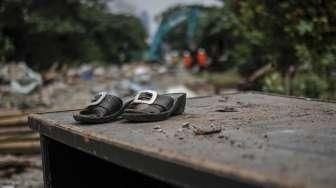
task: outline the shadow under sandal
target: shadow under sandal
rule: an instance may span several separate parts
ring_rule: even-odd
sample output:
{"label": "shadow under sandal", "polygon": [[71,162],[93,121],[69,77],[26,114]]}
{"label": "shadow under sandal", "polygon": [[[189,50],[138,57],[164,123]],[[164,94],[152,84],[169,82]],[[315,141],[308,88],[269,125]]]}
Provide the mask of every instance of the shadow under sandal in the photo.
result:
{"label": "shadow under sandal", "polygon": [[109,94],[105,92],[102,92],[97,95],[94,98],[91,102],[88,107],[78,113],[73,115],[74,119],[79,122],[82,123],[94,124],[95,123],[104,123],[109,122],[116,119],[122,113],[123,109],[123,101],[119,98],[113,95]]}
{"label": "shadow under sandal", "polygon": [[143,91],[138,94],[130,104],[126,107],[122,116],[125,120],[136,122],[146,122],[159,121],[164,120],[172,116],[181,114],[184,112],[186,103],[186,93],[174,93],[158,95],[156,91],[152,91],[148,90],[149,91]]}

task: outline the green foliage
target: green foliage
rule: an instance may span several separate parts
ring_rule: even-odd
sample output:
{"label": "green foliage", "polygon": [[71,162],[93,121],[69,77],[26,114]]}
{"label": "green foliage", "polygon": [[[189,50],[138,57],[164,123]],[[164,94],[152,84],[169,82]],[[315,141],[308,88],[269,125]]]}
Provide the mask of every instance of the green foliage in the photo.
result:
{"label": "green foliage", "polygon": [[213,61],[212,65],[219,69],[225,70],[237,67],[241,75],[246,78],[250,77],[256,71],[268,64],[272,64],[275,68],[274,72],[265,75],[254,82],[254,89],[260,89],[265,91],[296,95],[302,95],[311,97],[332,98],[336,98],[335,76],[336,68],[336,32],[335,28],[336,22],[336,1],[332,0],[308,0],[304,1],[300,0],[288,0],[282,1],[270,0],[222,0],[224,6],[216,8],[209,8],[203,9],[203,14],[198,31],[198,37],[196,42],[199,47],[205,47]]}
{"label": "green foliage", "polygon": [[233,70],[231,70],[224,72],[217,73],[211,72],[204,72],[200,74],[200,76],[216,87],[222,88],[224,87],[231,88],[239,84],[241,80],[241,78],[237,71],[232,69]]}
{"label": "green foliage", "polygon": [[298,96],[302,95],[307,96],[313,98],[325,97],[328,98],[328,96],[323,96],[327,93],[328,85],[327,81],[318,76],[317,74],[313,73],[306,73],[304,74],[297,74],[293,80],[293,87],[292,85],[293,90],[293,94]]}
{"label": "green foliage", "polygon": [[[288,0],[282,1],[270,0],[222,0],[224,6],[215,8],[203,8],[203,14],[199,27],[196,42],[199,47],[205,47],[213,61],[212,65],[219,69],[225,70],[237,67],[240,73],[243,77],[247,78],[262,67],[268,64],[272,64],[275,70],[256,80],[254,84],[254,89],[259,89],[270,92],[274,92],[286,94],[301,95],[312,97],[336,98],[335,74],[336,70],[336,32],[335,28],[336,22],[336,1],[332,0],[308,0],[304,1],[300,0]],[[178,35],[179,29],[183,31],[183,25],[181,28],[177,28],[175,32],[169,35],[174,37],[183,35]],[[173,38],[169,38],[167,41],[173,40]],[[169,10],[171,13],[174,9]],[[176,41],[184,41],[179,39]]]}
{"label": "green foliage", "polygon": [[106,6],[107,0],[52,0],[48,1],[34,0],[2,0],[0,3],[0,57],[2,61],[26,61],[31,67],[42,69],[50,67],[52,63],[56,62],[63,63],[75,63],[95,61],[108,62],[119,62],[131,59],[130,52],[142,50],[146,47],[145,43],[146,33],[140,21],[136,17],[125,15],[118,15],[110,13]]}
{"label": "green foliage", "polygon": [[[335,97],[335,89],[333,88],[332,71],[335,71],[335,61],[336,53],[335,49],[336,41],[334,28],[336,16],[334,9],[336,8],[336,2],[331,0],[321,1],[310,0],[306,1],[293,0],[279,1],[240,0],[231,5],[231,9],[235,14],[243,26],[241,32],[244,43],[251,51],[245,63],[240,64],[242,73],[248,75],[252,73],[262,65],[270,63],[275,64],[278,71],[278,73],[266,76],[263,89],[267,91],[297,95],[302,95],[312,97]],[[294,67],[294,72],[292,78],[291,84],[284,82],[290,71],[291,67]],[[249,66],[252,63],[259,66]]]}
{"label": "green foliage", "polygon": [[282,76],[278,72],[274,72],[269,75],[266,76],[263,81],[264,82],[262,88],[263,91],[270,92],[275,92],[281,94],[286,94],[286,88],[284,86],[284,80]]}

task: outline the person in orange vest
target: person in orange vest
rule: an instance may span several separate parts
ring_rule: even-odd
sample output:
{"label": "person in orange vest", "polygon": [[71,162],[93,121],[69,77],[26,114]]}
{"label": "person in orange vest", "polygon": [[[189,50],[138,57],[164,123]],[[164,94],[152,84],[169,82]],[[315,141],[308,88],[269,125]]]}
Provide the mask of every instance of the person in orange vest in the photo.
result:
{"label": "person in orange vest", "polygon": [[202,48],[198,50],[197,55],[197,62],[200,69],[201,70],[203,70],[207,68],[208,66],[208,57],[204,49],[203,50]]}
{"label": "person in orange vest", "polygon": [[192,67],[192,58],[190,52],[186,51],[185,51],[183,55],[183,63],[185,68],[187,69],[191,69]]}

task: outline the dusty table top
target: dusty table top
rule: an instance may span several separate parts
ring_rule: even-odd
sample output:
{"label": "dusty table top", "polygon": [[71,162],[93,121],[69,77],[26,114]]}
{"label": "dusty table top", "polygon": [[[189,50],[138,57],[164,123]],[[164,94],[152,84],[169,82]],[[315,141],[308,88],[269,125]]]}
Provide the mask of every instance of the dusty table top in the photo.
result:
{"label": "dusty table top", "polygon": [[[92,125],[80,125],[75,122],[72,117],[73,112],[60,112],[29,116],[30,127],[44,135],[61,142],[104,159],[137,171],[181,185],[191,185],[194,180],[199,186],[208,180],[200,180],[196,172],[203,172],[209,175],[259,186],[284,187],[336,187],[336,103],[330,103],[252,93],[241,93],[223,96],[205,97],[188,99],[185,113],[162,122],[144,123],[131,123],[124,120],[119,120],[111,123]],[[221,128],[221,132],[205,135],[195,135],[195,129],[208,130],[212,127]],[[174,177],[174,167],[182,166],[181,174]],[[188,168],[192,171],[190,176],[182,173],[189,173]],[[132,152],[130,156],[124,153],[128,151]],[[163,164],[162,161],[174,165]],[[138,158],[131,157],[138,154]],[[179,179],[174,182],[173,178]]]}

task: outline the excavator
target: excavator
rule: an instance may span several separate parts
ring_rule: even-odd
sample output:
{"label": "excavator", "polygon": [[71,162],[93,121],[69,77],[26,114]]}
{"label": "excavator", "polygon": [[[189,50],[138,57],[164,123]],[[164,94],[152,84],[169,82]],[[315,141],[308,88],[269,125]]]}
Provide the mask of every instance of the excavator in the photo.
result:
{"label": "excavator", "polygon": [[164,36],[166,35],[172,30],[179,25],[185,22],[187,22],[188,28],[186,35],[189,47],[191,48],[194,34],[196,30],[200,15],[200,10],[197,8],[192,8],[188,9],[182,9],[176,12],[166,19],[161,22],[159,27],[156,33],[155,34],[151,44],[150,45],[148,55],[148,60],[152,62],[156,62],[160,60],[162,58],[161,55],[161,45],[163,41]]}

